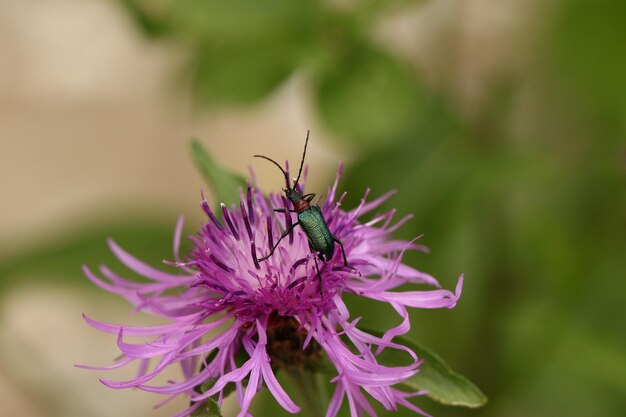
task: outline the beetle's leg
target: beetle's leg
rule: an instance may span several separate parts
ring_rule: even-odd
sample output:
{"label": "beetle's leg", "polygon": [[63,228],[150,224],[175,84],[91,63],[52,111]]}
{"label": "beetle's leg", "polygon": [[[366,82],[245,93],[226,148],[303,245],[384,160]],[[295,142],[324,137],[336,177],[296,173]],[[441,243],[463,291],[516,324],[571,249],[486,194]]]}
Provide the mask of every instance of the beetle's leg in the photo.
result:
{"label": "beetle's leg", "polygon": [[348,268],[354,272],[358,272],[356,269],[349,266],[347,260],[344,247],[341,241],[336,237],[332,235],[331,234],[332,239],[337,243],[340,245],[342,254],[343,255],[344,265],[347,269]]}
{"label": "beetle's leg", "polygon": [[310,193],[303,196],[302,195],[302,199],[303,199],[310,203],[316,195],[315,193]]}
{"label": "beetle's leg", "polygon": [[308,243],[309,247],[312,253],[315,255],[314,260],[317,273],[318,277],[318,284],[320,296],[322,296],[322,280],[321,275],[317,261],[318,257],[323,260],[320,256],[318,252],[318,254],[316,254],[311,242],[309,238]]}
{"label": "beetle's leg", "polygon": [[318,264],[317,259],[317,255],[314,259],[316,269],[318,278],[318,284],[319,292],[320,296],[323,296],[322,289],[322,279]]}
{"label": "beetle's leg", "polygon": [[332,239],[337,243],[340,245],[343,257],[345,267],[348,267],[348,263],[346,257],[344,248],[342,242],[336,237],[331,235]]}
{"label": "beetle's leg", "polygon": [[299,225],[299,222],[296,222],[286,229],[278,240],[274,245],[268,255],[261,258],[257,259],[258,262],[261,262],[267,259],[272,256],[275,250],[281,241],[290,234],[291,231],[298,225]]}
{"label": "beetle's leg", "polygon": [[277,208],[272,210],[276,212],[284,213],[288,211],[288,212],[297,213],[297,211],[296,210],[281,208]]}

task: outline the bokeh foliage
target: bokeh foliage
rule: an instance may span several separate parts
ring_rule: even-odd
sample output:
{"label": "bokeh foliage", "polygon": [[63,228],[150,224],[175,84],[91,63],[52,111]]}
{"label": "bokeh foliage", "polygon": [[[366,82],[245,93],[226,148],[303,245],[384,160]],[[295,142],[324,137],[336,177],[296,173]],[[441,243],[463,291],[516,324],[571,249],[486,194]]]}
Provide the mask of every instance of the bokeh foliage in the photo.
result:
{"label": "bokeh foliage", "polygon": [[270,0],[262,2],[251,0],[191,0],[169,1],[122,0],[123,4],[146,35],[154,38],[175,41],[187,50],[188,62],[185,72],[191,93],[200,105],[211,107],[223,105],[253,105],[266,98],[294,74],[302,74],[307,78],[318,115],[325,124],[345,140],[356,142],[360,145],[387,142],[390,138],[412,131],[425,99],[420,80],[403,61],[397,59],[372,39],[371,30],[378,15],[410,2],[390,2],[364,1],[355,10],[334,8],[323,2],[312,0],[294,2],[286,0]]}
{"label": "bokeh foliage", "polygon": [[[434,249],[431,255],[410,256],[409,261],[440,278],[448,289],[461,271],[466,275],[465,291],[457,308],[450,312],[414,311],[412,337],[429,345],[491,397],[488,407],[480,410],[449,409],[420,398],[417,403],[436,416],[619,416],[626,410],[626,300],[626,41],[626,3],[622,0],[589,1],[575,0],[552,1],[526,34],[531,41],[522,64],[485,86],[487,99],[470,113],[461,111],[453,93],[427,85],[418,70],[374,39],[375,26],[391,12],[418,5],[419,1],[359,1],[348,7],[331,7],[328,2],[280,0],[119,0],[144,34],[158,41],[172,43],[185,50],[189,59],[182,73],[199,106],[259,105],[294,74],[305,78],[317,116],[338,141],[344,141],[355,155],[340,188],[348,190],[347,208],[358,200],[367,186],[377,195],[393,187],[400,191],[387,206],[416,217],[398,232],[405,239],[424,233],[423,242]],[[15,275],[16,271],[54,268],[76,277],[75,259],[95,264],[109,260],[101,231],[86,231],[61,251],[51,244],[22,258],[6,261],[0,269],[0,279]],[[170,224],[106,232],[144,241],[124,246],[149,251],[157,239],[168,244]],[[371,317],[377,305],[349,299],[355,315],[366,312],[363,322],[376,329],[389,326],[384,312]],[[149,260],[163,254],[163,244],[150,253],[136,254]],[[282,415],[268,398],[260,404],[275,415]],[[97,239],[102,249],[83,254]]]}

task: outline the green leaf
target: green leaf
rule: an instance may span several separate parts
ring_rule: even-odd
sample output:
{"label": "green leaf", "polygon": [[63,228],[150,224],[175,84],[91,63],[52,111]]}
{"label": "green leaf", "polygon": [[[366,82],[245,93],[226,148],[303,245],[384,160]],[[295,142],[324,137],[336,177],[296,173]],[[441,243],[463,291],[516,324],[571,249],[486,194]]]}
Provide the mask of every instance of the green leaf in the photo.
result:
{"label": "green leaf", "polygon": [[289,0],[266,0],[262,2],[255,0],[177,0],[172,3],[172,19],[177,29],[182,36],[194,42],[202,41],[219,42],[227,42],[239,44],[254,43],[262,39],[275,41],[275,46],[279,46],[281,42],[301,37],[312,32],[314,28],[316,17],[320,12],[319,4],[312,0],[304,0],[296,2]]}
{"label": "green leaf", "polygon": [[168,34],[171,30],[169,18],[169,4],[163,1],[145,0],[119,0],[121,4],[126,10],[137,26],[146,36],[154,38],[161,37]]}
{"label": "green leaf", "polygon": [[334,58],[335,62],[319,74],[316,81],[317,104],[322,118],[329,128],[345,137],[355,141],[360,145],[384,142],[409,130],[418,122],[421,111],[423,95],[415,78],[405,66],[391,56],[366,45],[353,45],[349,51],[342,52],[343,56]]}
{"label": "green leaf", "polygon": [[215,400],[211,397],[204,400],[202,405],[191,414],[191,417],[222,417],[221,409]]}
{"label": "green leaf", "polygon": [[[427,396],[443,405],[477,408],[484,406],[488,399],[475,385],[466,378],[452,370],[444,360],[431,350],[420,344],[403,337],[397,336],[393,341],[409,348],[415,352],[420,360],[424,360],[419,369],[419,373],[395,386],[406,391],[415,391],[428,390]],[[409,358],[406,353],[393,349],[387,349],[377,357],[379,362],[387,366],[406,366]],[[336,372],[335,368],[327,361],[322,361],[316,369],[320,373],[332,374]],[[382,333],[371,329],[361,329],[378,337],[382,337]]]}
{"label": "green leaf", "polygon": [[286,0],[271,0],[260,2],[253,0],[176,0],[171,4],[172,36],[191,48],[191,57],[186,71],[190,78],[192,90],[198,104],[206,106],[227,105],[248,105],[255,104],[266,98],[288,79],[310,54],[318,29],[321,9],[317,1],[311,0],[294,1]]}
{"label": "green leaf", "polygon": [[245,186],[245,182],[244,178],[225,169],[219,165],[217,163],[198,140],[192,138],[191,143],[191,152],[195,163],[207,183],[211,188],[218,201],[223,203],[228,206],[236,203],[240,200],[239,189]]}
{"label": "green leaf", "polygon": [[297,66],[301,51],[297,44],[287,42],[277,43],[262,41],[257,41],[239,45],[227,44],[204,46],[199,48],[190,69],[191,82],[195,98],[200,104],[209,105],[218,105],[223,104],[238,105],[255,104],[268,96],[280,86],[290,76]]}
{"label": "green leaf", "polygon": [[[446,405],[474,408],[482,407],[487,401],[487,397],[471,382],[463,376],[457,373],[438,355],[419,343],[402,337],[395,337],[394,342],[404,345],[414,351],[420,360],[424,360],[419,369],[419,373],[399,384],[401,388],[409,390],[428,390],[427,396],[440,403]],[[395,366],[406,365],[406,355],[394,349],[387,349],[378,357],[382,364]],[[381,337],[382,333],[375,331],[364,329],[368,333]]]}

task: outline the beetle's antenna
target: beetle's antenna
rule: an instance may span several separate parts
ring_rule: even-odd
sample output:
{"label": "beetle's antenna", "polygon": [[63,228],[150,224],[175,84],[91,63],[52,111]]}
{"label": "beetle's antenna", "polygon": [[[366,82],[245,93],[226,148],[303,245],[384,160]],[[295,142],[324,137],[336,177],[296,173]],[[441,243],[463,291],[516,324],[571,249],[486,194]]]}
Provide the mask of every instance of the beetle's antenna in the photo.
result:
{"label": "beetle's antenna", "polygon": [[262,155],[252,155],[255,157],[265,159],[271,162],[277,166],[283,174],[285,178],[287,188],[291,188],[289,186],[289,181],[287,173],[285,171],[277,162],[270,158],[266,156]]}
{"label": "beetle's antenna", "polygon": [[302,172],[303,166],[305,159],[308,142],[310,133],[310,130],[307,130],[307,133],[304,148],[303,154],[300,167],[299,169],[298,176],[295,182],[294,183],[294,189],[297,188],[298,183]]}

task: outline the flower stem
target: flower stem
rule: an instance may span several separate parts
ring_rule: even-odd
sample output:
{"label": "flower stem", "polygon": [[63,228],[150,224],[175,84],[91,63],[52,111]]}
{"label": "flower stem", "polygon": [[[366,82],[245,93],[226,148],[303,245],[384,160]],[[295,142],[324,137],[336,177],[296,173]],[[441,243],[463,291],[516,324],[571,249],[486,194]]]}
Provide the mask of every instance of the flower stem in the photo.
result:
{"label": "flower stem", "polygon": [[327,403],[327,394],[320,378],[320,374],[304,369],[293,368],[286,370],[285,374],[288,376],[290,382],[298,392],[299,398],[299,404],[304,414],[310,417],[324,417],[326,412],[325,407]]}

